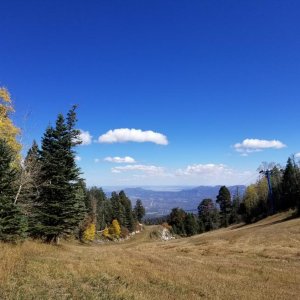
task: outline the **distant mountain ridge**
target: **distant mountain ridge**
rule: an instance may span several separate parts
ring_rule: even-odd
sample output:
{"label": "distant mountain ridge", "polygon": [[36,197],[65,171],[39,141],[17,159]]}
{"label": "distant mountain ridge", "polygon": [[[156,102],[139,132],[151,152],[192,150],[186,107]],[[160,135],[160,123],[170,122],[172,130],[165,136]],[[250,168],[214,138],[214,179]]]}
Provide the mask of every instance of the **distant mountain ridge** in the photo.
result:
{"label": "distant mountain ridge", "polygon": [[[187,211],[196,212],[199,204],[204,198],[210,198],[215,201],[221,185],[215,186],[201,186],[190,188],[168,187],[164,191],[162,186],[160,189],[151,190],[151,188],[140,187],[132,188],[115,188],[116,191],[124,190],[126,194],[131,200],[134,206],[136,199],[141,199],[146,209],[146,217],[157,217],[169,214],[172,208],[179,207]],[[236,195],[237,191],[242,196],[245,192],[247,186],[241,185],[227,186],[232,196]],[[108,194],[113,190],[104,187],[104,191]]]}

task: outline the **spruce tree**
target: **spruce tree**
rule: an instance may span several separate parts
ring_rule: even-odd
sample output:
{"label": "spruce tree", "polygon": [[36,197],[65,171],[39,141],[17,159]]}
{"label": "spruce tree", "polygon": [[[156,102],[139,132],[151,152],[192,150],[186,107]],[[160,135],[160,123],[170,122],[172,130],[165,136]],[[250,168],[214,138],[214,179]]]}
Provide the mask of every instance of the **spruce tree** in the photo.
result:
{"label": "spruce tree", "polygon": [[25,238],[26,234],[27,224],[25,216],[22,213],[19,207],[14,203],[14,199],[16,192],[15,185],[16,175],[16,170],[12,166],[14,158],[11,148],[8,145],[6,141],[0,139],[0,240],[7,242],[16,242]]}
{"label": "spruce tree", "polygon": [[141,200],[139,199],[137,199],[136,204],[134,208],[134,212],[137,219],[141,224],[143,218],[145,215],[145,209],[143,205]]}
{"label": "spruce tree", "polygon": [[[106,224],[106,219],[105,217],[106,213],[105,204],[107,200],[106,196],[102,188],[99,188],[94,186],[87,190],[86,205],[88,212],[88,214],[92,216],[96,220],[96,224],[97,230],[100,230],[105,228]],[[111,219],[110,222],[112,221]]]}
{"label": "spruce tree", "polygon": [[297,202],[299,194],[298,190],[299,186],[298,177],[299,179],[299,169],[294,160],[295,159],[289,158],[285,169],[284,171],[282,184],[283,200],[283,208],[285,209],[290,208],[294,208],[297,204]]}
{"label": "spruce tree", "polygon": [[282,172],[276,165],[272,170],[271,174],[272,194],[273,201],[274,205],[274,213],[278,212],[279,211],[283,208],[282,189]]}
{"label": "spruce tree", "polygon": [[220,206],[221,221],[221,225],[225,227],[226,227],[229,225],[231,210],[231,197],[230,192],[226,186],[222,186],[219,191],[219,193],[217,197],[217,202]]}
{"label": "spruce tree", "polygon": [[134,221],[132,209],[132,205],[130,200],[126,195],[124,191],[121,191],[119,194],[119,198],[121,203],[123,207],[124,215],[124,224],[121,225],[125,226],[129,231],[133,231],[134,229]]}
{"label": "spruce tree", "polygon": [[219,214],[217,209],[216,208],[212,199],[203,199],[199,205],[198,207],[198,211],[199,225],[200,232],[204,232],[219,228]]}
{"label": "spruce tree", "polygon": [[185,223],[186,213],[183,209],[177,208],[173,208],[168,218],[168,222],[170,226],[171,225],[173,230],[175,234],[182,235],[186,235],[185,228]]}
{"label": "spruce tree", "polygon": [[112,211],[112,219],[114,219],[118,220],[118,221],[121,226],[125,224],[125,211],[120,199],[120,195],[115,192],[112,192],[111,199],[110,199]]}
{"label": "spruce tree", "polygon": [[191,213],[188,213],[185,218],[184,223],[185,231],[187,236],[191,236],[197,234],[199,230],[199,226],[195,215]]}
{"label": "spruce tree", "polygon": [[31,215],[35,202],[39,195],[40,177],[40,160],[39,149],[36,141],[34,141],[25,158],[19,181],[19,188],[20,196],[18,201],[21,205],[23,210],[26,215]]}
{"label": "spruce tree", "polygon": [[67,236],[74,232],[77,227],[84,216],[84,202],[80,178],[80,170],[76,165],[74,147],[80,143],[79,138],[79,131],[75,129],[76,117],[75,111],[76,107],[74,107],[69,111],[66,121],[62,114],[58,115],[55,128],[49,126],[46,131],[42,140],[41,159],[41,178],[42,182],[39,200],[38,217],[39,221],[36,227],[37,230],[46,242],[51,242],[58,243],[59,237]]}
{"label": "spruce tree", "polygon": [[113,213],[112,204],[110,200],[111,199],[106,199],[106,202],[105,200],[103,208],[104,210],[104,215],[105,227],[113,221]]}
{"label": "spruce tree", "polygon": [[97,228],[100,230],[105,228],[106,224],[105,218],[106,212],[105,206],[107,202],[107,198],[102,188],[100,188],[98,189],[97,198],[97,210],[96,208],[97,214]]}
{"label": "spruce tree", "polygon": [[237,191],[234,197],[233,196],[232,207],[230,221],[230,223],[239,223],[241,221],[240,208],[241,200],[238,189],[237,187]]}

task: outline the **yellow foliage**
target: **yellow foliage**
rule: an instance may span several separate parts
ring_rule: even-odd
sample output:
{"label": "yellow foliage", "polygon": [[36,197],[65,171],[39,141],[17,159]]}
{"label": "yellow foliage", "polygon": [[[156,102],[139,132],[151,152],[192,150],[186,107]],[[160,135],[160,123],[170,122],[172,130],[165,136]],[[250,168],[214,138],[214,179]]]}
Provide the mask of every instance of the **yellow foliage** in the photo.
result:
{"label": "yellow foliage", "polygon": [[21,149],[21,144],[17,141],[17,137],[20,133],[20,129],[15,126],[12,121],[9,117],[10,113],[14,112],[10,95],[7,89],[2,87],[0,87],[0,138],[4,138],[15,153],[18,156]]}
{"label": "yellow foliage", "polygon": [[89,225],[84,232],[84,236],[83,234],[84,240],[89,241],[93,241],[95,237],[96,232],[96,228],[95,224],[92,223],[90,224]]}
{"label": "yellow foliage", "polygon": [[244,202],[245,208],[248,213],[250,213],[252,209],[256,206],[259,200],[259,195],[258,197],[256,185],[252,184],[253,185],[248,186],[246,190],[244,198]]}
{"label": "yellow foliage", "polygon": [[264,200],[266,202],[268,198],[268,192],[269,194],[268,187],[267,179],[265,177],[261,179],[256,183],[256,187],[257,193],[260,199]]}
{"label": "yellow foliage", "polygon": [[0,98],[4,99],[3,100],[3,101],[8,102],[10,103],[11,101],[10,94],[6,88],[2,87],[1,89],[0,87]]}
{"label": "yellow foliage", "polygon": [[104,237],[108,238],[109,236],[109,230],[107,226],[103,231],[102,234]]}
{"label": "yellow foliage", "polygon": [[117,219],[113,220],[112,224],[109,229],[109,233],[118,237],[120,236],[121,232],[121,228],[118,221],[116,220]]}

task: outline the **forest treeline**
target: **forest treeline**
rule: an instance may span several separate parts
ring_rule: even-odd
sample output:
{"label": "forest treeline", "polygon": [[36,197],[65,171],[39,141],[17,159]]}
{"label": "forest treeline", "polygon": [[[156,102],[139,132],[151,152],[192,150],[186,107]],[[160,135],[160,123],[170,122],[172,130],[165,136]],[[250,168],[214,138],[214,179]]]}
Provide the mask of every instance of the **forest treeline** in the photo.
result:
{"label": "forest treeline", "polygon": [[234,195],[231,195],[229,190],[226,186],[222,186],[216,199],[204,199],[199,203],[198,210],[198,214],[188,213],[180,208],[173,208],[169,216],[162,219],[171,225],[174,233],[183,236],[189,236],[224,227],[242,222],[248,223],[252,223],[271,215],[289,209],[297,209],[296,213],[300,215],[300,166],[295,160],[294,156],[288,158],[286,166],[282,169],[280,166],[275,165],[269,170],[270,188],[266,176],[262,175],[260,179],[254,184],[248,186],[243,196],[239,195],[238,188]]}
{"label": "forest treeline", "polygon": [[[9,92],[4,88],[0,88],[0,241],[11,242],[21,241],[28,237],[42,240],[48,243],[58,243],[60,237],[74,236],[83,241],[92,241],[97,234],[104,238],[111,239],[126,237],[132,232],[138,230],[146,211],[141,200],[137,200],[134,207],[124,192],[113,192],[109,198],[101,188],[93,187],[87,188],[81,172],[76,163],[76,148],[80,143],[80,131],[76,129],[76,106],[72,107],[66,116],[59,114],[54,126],[48,126],[41,140],[41,147],[34,141],[25,158],[21,156],[22,145],[17,141],[21,131],[13,124],[11,115],[14,111]],[[254,184],[248,186],[244,195],[239,195],[238,191],[232,196],[226,186],[222,186],[216,199],[203,199],[198,205],[198,214],[188,213],[179,208],[174,208],[165,220],[171,225],[174,232],[185,237],[241,222],[251,223],[270,215],[291,208],[300,210],[300,168],[294,157],[290,157],[285,167],[273,166],[270,172],[270,191],[267,179],[263,176]]]}
{"label": "forest treeline", "polygon": [[19,129],[12,123],[11,114],[14,111],[9,92],[4,88],[0,88],[0,241],[9,242],[16,242],[21,241],[28,237],[40,239],[48,243],[58,243],[60,237],[74,236],[83,241],[94,239],[98,229],[105,238],[113,239],[127,236],[130,232],[135,231],[145,213],[142,202],[138,199],[134,208],[124,192],[112,193],[111,198],[107,198],[102,190],[95,187],[87,188],[76,163],[76,154],[75,149],[81,142],[79,137],[80,131],[76,129],[76,106],[72,107],[66,116],[59,114],[56,120],[55,126],[48,126],[41,140],[41,149],[34,140],[25,158],[21,157],[21,145],[18,141]]}

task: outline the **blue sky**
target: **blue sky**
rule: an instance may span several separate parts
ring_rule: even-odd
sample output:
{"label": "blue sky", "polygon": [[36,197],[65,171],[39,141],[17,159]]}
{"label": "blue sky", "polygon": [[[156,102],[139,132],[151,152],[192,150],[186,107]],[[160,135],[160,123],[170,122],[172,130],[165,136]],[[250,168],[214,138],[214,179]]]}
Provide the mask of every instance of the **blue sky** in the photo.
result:
{"label": "blue sky", "polygon": [[[49,123],[53,124],[58,113],[66,113],[73,103],[78,104],[78,127],[86,133],[86,144],[78,148],[79,164],[89,185],[165,185],[240,184],[255,180],[256,169],[262,161],[273,161],[284,164],[289,155],[300,152],[299,126],[300,108],[300,42],[299,1],[167,1],[55,1],[12,1],[1,2],[0,85],[10,89],[16,107],[15,122],[24,129],[23,140],[26,148],[35,139],[39,141]],[[99,142],[99,137],[110,131],[105,142]]]}

